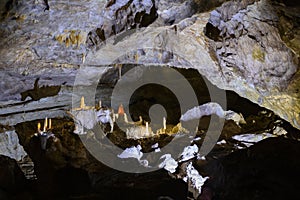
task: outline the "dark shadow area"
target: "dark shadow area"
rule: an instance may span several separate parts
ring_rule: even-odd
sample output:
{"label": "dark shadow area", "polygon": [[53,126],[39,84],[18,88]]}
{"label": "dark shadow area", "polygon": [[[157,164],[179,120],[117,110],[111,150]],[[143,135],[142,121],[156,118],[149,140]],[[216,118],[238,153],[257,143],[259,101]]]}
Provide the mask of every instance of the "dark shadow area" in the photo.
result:
{"label": "dark shadow area", "polygon": [[[181,200],[186,198],[187,194],[187,185],[181,180],[177,180],[169,176],[166,170],[160,170],[148,173],[136,174],[121,172],[107,167],[91,156],[85,148],[77,135],[73,134],[74,128],[73,122],[68,119],[53,119],[53,132],[58,140],[48,140],[46,151],[41,149],[39,137],[32,136],[35,131],[36,125],[39,120],[22,123],[16,126],[16,130],[20,139],[20,142],[35,164],[35,171],[37,179],[28,184],[22,189],[18,191],[19,185],[23,188],[24,184],[17,178],[18,182],[12,182],[11,188],[16,187],[16,193],[21,194],[25,193],[28,194],[28,198],[24,195],[24,200],[31,199],[61,200],[78,199],[82,200],[105,199],[127,199],[136,200],[140,199],[153,200],[159,199],[159,197],[167,196],[175,200]],[[0,180],[0,188],[4,185]],[[15,176],[21,173],[23,172],[17,172]],[[6,195],[10,195],[10,191],[6,194]],[[6,185],[11,183],[6,182]],[[1,165],[5,168],[7,166]]]}
{"label": "dark shadow area", "polygon": [[300,175],[299,169],[300,163],[299,159],[300,153],[300,145],[298,141],[293,140],[281,137],[276,138],[268,138],[247,149],[237,151],[217,160],[210,159],[207,164],[198,168],[202,174],[212,177],[205,183],[203,190],[210,193],[214,196],[213,200],[241,200],[263,200],[286,199],[297,199],[299,195],[299,189],[300,185],[299,181]]}
{"label": "dark shadow area", "polygon": [[[181,112],[178,100],[174,94],[169,89],[157,84],[143,85],[132,94],[127,94],[131,96],[130,101],[130,114],[133,120],[138,121],[140,115],[147,121],[149,121],[149,108],[155,104],[159,104],[163,106],[168,113],[167,122],[171,124],[177,124],[182,113]],[[173,68],[184,76],[193,89],[197,97],[199,105],[211,102],[211,100],[208,88],[213,88],[214,91],[225,92],[212,84],[205,78],[195,69],[189,69]],[[245,118],[251,115],[257,115],[260,110],[267,110],[253,103],[247,99],[241,97],[236,93],[232,91],[226,91],[227,105],[226,110],[232,110],[238,113],[242,113]],[[114,86],[118,81],[119,75],[118,68],[114,68],[104,74],[99,82],[96,93],[96,103],[101,99],[103,104],[109,107]],[[206,130],[209,123],[210,117],[201,118],[199,126]],[[133,69],[135,65],[123,65],[121,70],[123,75],[131,69]],[[172,78],[166,81],[172,81],[175,85],[178,80],[172,80]],[[152,66],[153,68],[157,68],[159,66]]]}
{"label": "dark shadow area", "polygon": [[28,97],[29,97],[34,101],[36,101],[46,97],[55,96],[58,94],[61,88],[61,86],[44,86],[40,87],[38,83],[39,79],[38,77],[35,81],[34,86],[34,88],[30,90],[25,91],[21,93],[21,100],[23,101]]}
{"label": "dark shadow area", "polygon": [[148,112],[153,105],[158,104],[164,107],[167,112],[167,117],[168,115],[167,122],[169,124],[174,124],[174,125],[178,123],[181,116],[180,111],[180,104],[177,99],[175,95],[172,91],[165,87],[157,84],[149,84],[140,87],[133,93],[130,100],[130,104],[129,111],[133,120],[138,121],[140,115],[145,120],[149,122],[151,121],[150,117]]}

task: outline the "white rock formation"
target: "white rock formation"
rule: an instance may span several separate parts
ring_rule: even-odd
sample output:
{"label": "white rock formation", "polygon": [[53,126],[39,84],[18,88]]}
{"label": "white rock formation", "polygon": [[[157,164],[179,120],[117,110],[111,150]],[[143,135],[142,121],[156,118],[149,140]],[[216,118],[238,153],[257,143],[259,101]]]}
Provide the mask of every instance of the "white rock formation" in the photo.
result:
{"label": "white rock formation", "polygon": [[230,110],[228,111],[224,111],[223,108],[217,103],[212,102],[204,104],[203,105],[195,107],[189,110],[181,116],[180,120],[185,121],[196,119],[199,119],[204,116],[208,116],[214,114],[220,117],[220,118],[224,118],[227,120],[234,120],[238,125],[244,123],[246,123],[242,115],[240,114],[235,113],[235,112]]}
{"label": "white rock formation", "polygon": [[142,148],[139,144],[138,146],[129,148],[127,148],[119,155],[117,156],[120,158],[135,158],[139,160],[142,158],[143,154],[143,152],[141,152]]}
{"label": "white rock formation", "polygon": [[29,156],[24,149],[22,145],[20,145],[19,141],[18,136],[15,131],[16,130],[6,130],[5,132],[1,132],[0,135],[0,155],[3,155],[11,158],[17,161],[17,163],[27,179],[36,179],[36,176],[34,170],[34,164]]}
{"label": "white rock formation", "polygon": [[197,156],[199,149],[197,145],[195,143],[193,146],[189,146],[185,147],[183,151],[180,156],[181,156],[181,160],[180,158],[179,162],[183,162],[193,158],[196,156]]}
{"label": "white rock formation", "polygon": [[152,131],[151,127],[149,127],[149,124],[148,126],[146,121],[146,126],[140,125],[141,126],[137,126],[133,125],[133,126],[127,128],[126,131],[126,135],[127,139],[138,139],[150,137],[154,135],[154,133]]}
{"label": "white rock formation", "polygon": [[177,167],[178,167],[178,163],[172,158],[171,154],[166,154],[160,157],[162,158],[159,159],[164,159],[164,161],[163,162],[159,164],[159,168],[163,168],[171,173],[174,173],[175,172]]}
{"label": "white rock formation", "polygon": [[24,149],[19,143],[18,135],[16,134],[14,130],[10,130],[8,131],[7,131],[0,133],[0,154],[3,155],[4,155],[16,160],[17,161],[21,161],[27,154]]}
{"label": "white rock formation", "polygon": [[264,139],[271,137],[275,137],[277,136],[269,133],[263,133],[261,134],[248,134],[236,135],[232,137],[234,139],[242,142],[255,143],[256,143]]}
{"label": "white rock formation", "polygon": [[196,190],[193,193],[195,200],[201,193],[201,189],[205,182],[209,177],[202,177],[197,170],[193,167],[192,163],[189,163],[189,164],[186,169],[187,177],[187,181],[191,187],[192,187]]}
{"label": "white rock formation", "polygon": [[87,134],[84,132],[84,128],[91,129],[93,129],[97,122],[97,117],[95,109],[87,109],[89,110],[84,110],[72,111],[71,114],[75,122],[75,128],[74,133],[79,134]]}
{"label": "white rock formation", "polygon": [[128,148],[125,149],[122,153],[118,155],[118,157],[124,159],[129,158],[133,158],[137,159],[140,164],[145,167],[152,167],[148,165],[150,164],[149,163],[148,160],[144,159],[141,159],[143,155],[142,148],[140,145],[135,146]]}

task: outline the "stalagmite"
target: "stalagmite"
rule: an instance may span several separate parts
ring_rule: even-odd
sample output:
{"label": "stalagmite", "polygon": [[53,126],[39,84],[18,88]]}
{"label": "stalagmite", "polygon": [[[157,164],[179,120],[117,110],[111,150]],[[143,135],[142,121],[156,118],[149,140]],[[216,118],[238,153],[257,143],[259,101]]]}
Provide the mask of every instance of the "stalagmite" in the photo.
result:
{"label": "stalagmite", "polygon": [[85,108],[85,101],[83,95],[81,98],[80,104],[80,108],[83,109]]}
{"label": "stalagmite", "polygon": [[52,121],[50,117],[49,122],[49,127],[48,128],[49,130],[52,129]]}
{"label": "stalagmite", "polygon": [[44,131],[45,133],[48,125],[48,120],[46,116],[44,123],[43,133]]}
{"label": "stalagmite", "polygon": [[119,78],[120,80],[122,76],[121,72],[122,68],[122,64],[117,64],[113,65],[117,68],[118,68]]}
{"label": "stalagmite", "polygon": [[125,112],[122,104],[121,103],[118,109],[118,113],[119,115],[123,115]]}
{"label": "stalagmite", "polygon": [[41,125],[42,124],[38,123],[37,128],[38,133],[39,133],[43,132],[41,130]]}
{"label": "stalagmite", "polygon": [[102,107],[102,103],[100,99],[98,103],[99,109],[103,108]]}
{"label": "stalagmite", "polygon": [[145,134],[148,138],[149,134],[149,125],[147,121],[146,124],[146,132]]}
{"label": "stalagmite", "polygon": [[122,73],[121,75],[122,65],[120,63],[118,67],[119,69],[119,79],[121,79],[122,75]]}
{"label": "stalagmite", "polygon": [[112,110],[113,114],[112,115],[112,122],[115,123],[116,121],[116,114],[114,114],[114,110]]}
{"label": "stalagmite", "polygon": [[127,115],[128,114],[124,113],[124,122],[127,123],[128,123],[128,120]]}

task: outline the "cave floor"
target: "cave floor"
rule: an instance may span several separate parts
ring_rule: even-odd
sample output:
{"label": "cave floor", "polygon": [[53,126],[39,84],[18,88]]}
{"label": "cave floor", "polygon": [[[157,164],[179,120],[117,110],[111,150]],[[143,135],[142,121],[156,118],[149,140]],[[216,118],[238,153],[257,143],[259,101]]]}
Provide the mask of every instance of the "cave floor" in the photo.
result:
{"label": "cave floor", "polygon": [[[23,188],[14,194],[8,194],[14,199],[136,199],[194,199],[186,183],[176,177],[180,178],[185,162],[180,163],[175,173],[171,174],[162,169],[153,172],[138,174],[127,173],[112,169],[97,161],[84,147],[78,135],[73,134],[74,124],[70,118],[58,118],[52,120],[53,126],[53,132],[60,142],[49,140],[46,151],[41,149],[39,138],[31,136],[35,133],[36,125],[39,120],[19,124],[15,127],[21,143],[35,165],[35,172],[37,179],[27,180]],[[202,193],[198,199],[294,199],[300,185],[298,179],[300,175],[299,170],[300,143],[297,138],[299,131],[293,128],[287,123],[280,120],[270,112],[256,115],[250,115],[246,118],[247,124],[239,127],[232,121],[226,121],[221,135],[218,142],[204,160],[196,157],[189,160],[202,176],[210,177],[202,188]],[[138,145],[146,152],[150,152],[153,144],[157,143],[161,148],[175,137],[171,135],[163,135],[159,137],[135,140],[126,138],[124,133],[117,129],[107,137],[116,145],[123,149]],[[272,133],[278,125],[287,129],[287,134],[281,136],[268,138],[256,143],[247,143],[235,140],[233,136],[252,133],[253,134]],[[201,146],[205,137],[205,129],[211,117],[205,117],[200,120],[199,130],[192,143]],[[256,124],[249,124],[255,120]]]}

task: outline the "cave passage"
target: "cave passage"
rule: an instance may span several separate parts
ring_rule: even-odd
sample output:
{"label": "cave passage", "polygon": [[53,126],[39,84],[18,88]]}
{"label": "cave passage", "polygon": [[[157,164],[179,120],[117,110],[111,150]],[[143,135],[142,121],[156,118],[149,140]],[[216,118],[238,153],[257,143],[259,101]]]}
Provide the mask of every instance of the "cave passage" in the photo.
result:
{"label": "cave passage", "polygon": [[[140,116],[147,121],[151,121],[149,114],[149,109],[154,105],[159,104],[165,108],[167,115],[167,123],[174,125],[178,123],[181,115],[180,104],[174,93],[169,89],[164,86],[157,84],[147,84],[140,87],[131,94],[129,108],[130,116],[134,121],[138,121]],[[195,69],[191,69],[173,68],[183,75],[191,86],[196,94],[199,105],[210,102],[211,100],[208,88],[213,88],[214,92],[223,91],[212,84]],[[119,75],[118,69],[112,68],[105,73],[101,78],[98,85],[96,95],[96,103],[101,99],[103,105],[110,107],[111,105],[110,100],[115,85],[118,81]],[[232,91],[226,91],[227,105],[226,110],[232,110],[238,113],[242,113],[245,118],[251,115],[255,115],[260,111],[264,109]],[[135,67],[135,65],[127,64],[122,66],[122,73],[123,75],[131,69]],[[178,80],[169,79],[174,84],[178,84]],[[150,68],[156,68],[162,66],[144,66]],[[170,77],[166,73],[166,78]]]}

